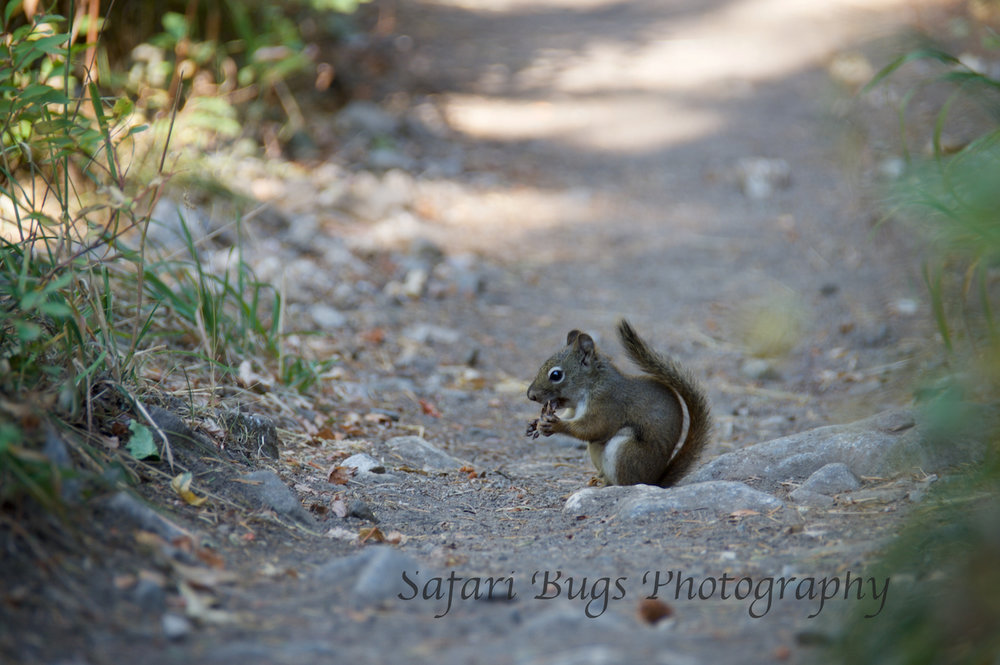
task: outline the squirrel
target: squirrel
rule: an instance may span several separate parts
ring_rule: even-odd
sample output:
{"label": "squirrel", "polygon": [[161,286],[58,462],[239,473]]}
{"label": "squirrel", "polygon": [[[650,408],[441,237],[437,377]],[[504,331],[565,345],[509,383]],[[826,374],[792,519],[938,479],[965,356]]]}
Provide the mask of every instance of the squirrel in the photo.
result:
{"label": "squirrel", "polygon": [[[710,438],[712,423],[707,395],[693,378],[674,361],[651,350],[625,319],[618,323],[618,332],[625,351],[645,374],[637,376],[625,375],[598,349],[590,335],[574,329],[568,333],[566,346],[543,363],[527,392],[527,398],[543,405],[541,416],[530,424],[526,434],[534,438],[562,433],[587,442],[590,456],[599,473],[598,481],[610,485],[648,484],[666,486],[674,485],[690,468]],[[680,450],[671,457],[681,438],[685,407],[688,415],[687,435]]]}

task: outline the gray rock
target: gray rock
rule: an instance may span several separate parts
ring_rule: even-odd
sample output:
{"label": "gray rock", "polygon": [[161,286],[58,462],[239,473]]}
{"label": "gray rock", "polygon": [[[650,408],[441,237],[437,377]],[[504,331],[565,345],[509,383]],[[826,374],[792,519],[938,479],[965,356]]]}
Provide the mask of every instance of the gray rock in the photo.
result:
{"label": "gray rock", "polygon": [[155,612],[164,610],[166,602],[166,593],[163,587],[152,580],[140,578],[133,589],[131,590],[130,597],[141,609],[147,612]]}
{"label": "gray rock", "polygon": [[442,451],[422,438],[415,436],[403,436],[393,438],[387,441],[386,445],[408,465],[419,469],[434,471],[445,471],[459,468],[466,463]]}
{"label": "gray rock", "polygon": [[741,364],[740,373],[747,378],[752,380],[769,381],[778,380],[781,378],[779,373],[774,367],[771,361],[761,358],[748,358]]}
{"label": "gray rock", "polygon": [[772,495],[753,489],[742,483],[730,481],[711,481],[668,488],[662,488],[648,485],[616,486],[604,488],[586,488],[578,491],[569,497],[563,511],[575,515],[605,515],[613,513],[624,519],[632,519],[653,514],[704,510],[723,515],[746,509],[767,512],[783,507],[783,502]]}
{"label": "gray rock", "polygon": [[161,623],[164,637],[172,641],[177,641],[183,639],[192,632],[193,627],[190,621],[184,616],[172,613],[167,613],[162,616]]}
{"label": "gray rock", "polygon": [[228,446],[230,451],[238,451],[250,459],[258,459],[262,457],[277,459],[279,455],[279,450],[282,444],[278,436],[276,427],[270,419],[264,416],[234,411],[221,411],[219,416],[229,436]]}
{"label": "gray rock", "polygon": [[455,329],[445,327],[432,324],[421,323],[410,326],[403,331],[403,336],[414,341],[424,345],[438,343],[436,344],[452,345],[460,341],[462,337],[461,332]]}
{"label": "gray rock", "polygon": [[348,317],[337,309],[325,303],[316,303],[309,308],[309,314],[319,329],[328,330],[332,330],[345,327],[348,323]]}
{"label": "gray rock", "polygon": [[359,132],[374,136],[394,134],[400,125],[397,119],[377,105],[371,102],[360,100],[349,102],[337,115],[335,121],[336,126],[341,130]]}
{"label": "gray rock", "polygon": [[344,558],[337,558],[322,565],[315,570],[312,576],[322,585],[339,585],[350,584],[350,593],[355,604],[368,605],[394,599],[401,593],[409,592],[409,587],[402,581],[402,574],[405,570],[413,579],[420,570],[423,577],[428,574],[414,558],[392,547],[383,545],[371,545],[357,554]]}
{"label": "gray rock", "polygon": [[112,512],[142,530],[153,532],[168,542],[180,539],[191,538],[191,534],[184,529],[160,514],[150,506],[126,491],[119,491],[100,502],[101,507]]}
{"label": "gray rock", "polygon": [[384,474],[386,470],[384,465],[373,457],[364,453],[358,453],[343,460],[340,464],[346,467],[352,467],[356,469],[358,475],[367,473],[380,474]]}
{"label": "gray rock", "polygon": [[746,158],[739,161],[736,168],[742,191],[749,199],[760,200],[770,198],[777,189],[787,188],[791,183],[791,168],[788,162],[782,159],[758,158]]}
{"label": "gray rock", "polygon": [[846,464],[840,463],[831,463],[822,467],[809,476],[799,489],[827,495],[833,495],[860,487],[860,481],[850,470]]}
{"label": "gray rock", "polygon": [[790,498],[797,504],[812,507],[826,507],[834,504],[834,499],[830,496],[806,489],[800,487],[790,493]]}
{"label": "gray rock", "polygon": [[351,501],[348,507],[347,517],[353,517],[368,521],[377,524],[379,521],[368,504],[361,500],[357,499]]}
{"label": "gray rock", "polygon": [[296,522],[311,526],[315,524],[312,517],[300,503],[295,495],[281,480],[276,473],[270,470],[260,470],[241,476],[242,482],[235,483],[246,499],[256,506],[273,510],[280,517],[289,518]]}
{"label": "gray rock", "polygon": [[755,477],[772,486],[787,481],[801,481],[828,463],[843,463],[856,476],[874,476],[889,477],[919,469],[931,473],[983,455],[983,445],[977,441],[956,439],[947,446],[930,444],[925,441],[912,413],[908,411],[889,411],[851,424],[824,427],[780,438],[721,455],[692,473],[685,482],[697,483],[713,480],[738,480]]}
{"label": "gray rock", "polygon": [[[219,457],[219,452],[216,446],[206,437],[192,430],[181,417],[168,410],[154,406],[147,406],[146,409],[150,417],[157,427],[165,434],[174,454],[189,452],[199,456]],[[161,445],[161,439],[155,431],[153,435],[157,445]]]}

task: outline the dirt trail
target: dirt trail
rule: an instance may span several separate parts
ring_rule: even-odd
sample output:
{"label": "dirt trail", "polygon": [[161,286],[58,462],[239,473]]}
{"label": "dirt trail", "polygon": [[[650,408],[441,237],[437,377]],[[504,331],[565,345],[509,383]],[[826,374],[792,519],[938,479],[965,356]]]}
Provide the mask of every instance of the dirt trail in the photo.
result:
{"label": "dirt trail", "polygon": [[[425,0],[396,8],[397,29],[408,33],[410,84],[443,109],[464,164],[452,197],[425,204],[422,232],[452,255],[474,251],[487,281],[481,297],[429,299],[354,312],[356,329],[398,332],[425,323],[422,341],[400,344],[397,352],[363,350],[344,363],[345,383],[364,387],[344,401],[359,411],[379,408],[401,419],[366,449],[394,464],[384,482],[371,475],[334,488],[307,462],[328,451],[293,445],[275,467],[303,501],[360,500],[374,512],[384,533],[401,532],[403,543],[379,549],[327,536],[342,524],[355,531],[362,521],[324,516],[307,531],[252,524],[257,537],[240,539],[248,523],[234,514],[178,518],[205,538],[240,575],[236,584],[206,581],[222,615],[208,613],[171,640],[157,612],[137,619],[133,599],[115,600],[83,635],[60,635],[86,662],[221,663],[433,662],[438,663],[801,662],[813,656],[810,637],[830,628],[812,600],[776,602],[752,617],[748,601],[669,601],[674,617],[650,626],[639,603],[658,571],[695,576],[748,575],[756,580],[784,575],[862,573],[876,548],[896,529],[902,506],[795,517],[796,512],[721,518],[700,514],[628,521],[563,513],[566,497],[586,484],[592,473],[584,451],[567,439],[526,440],[523,427],[538,413],[522,392],[538,366],[575,326],[594,332],[616,357],[613,322],[626,315],[654,345],[677,355],[706,384],[717,419],[717,432],[706,458],[782,435],[866,416],[906,401],[906,374],[925,334],[913,309],[921,291],[898,237],[878,229],[869,187],[876,158],[852,119],[848,88],[827,73],[836,57],[881,38],[910,18],[911,3],[777,0],[660,2]],[[485,476],[469,479],[469,470],[427,474],[405,466],[384,444],[392,436],[415,433]],[[493,601],[448,598],[449,578],[495,580],[500,591]],[[410,573],[417,598],[400,600],[400,570]],[[443,597],[423,585],[438,578]],[[462,369],[474,354],[475,372]]]}

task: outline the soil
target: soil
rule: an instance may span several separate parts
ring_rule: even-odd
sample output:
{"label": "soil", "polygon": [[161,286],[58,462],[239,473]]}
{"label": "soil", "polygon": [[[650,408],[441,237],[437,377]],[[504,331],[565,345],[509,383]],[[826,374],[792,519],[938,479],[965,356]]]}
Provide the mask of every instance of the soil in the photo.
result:
{"label": "soil", "polygon": [[[678,599],[667,585],[659,603],[646,601],[657,573],[703,579],[866,576],[879,550],[898,529],[911,504],[899,494],[883,501],[774,515],[694,513],[628,520],[563,512],[567,498],[595,475],[586,452],[575,440],[524,436],[539,407],[525,398],[527,382],[573,327],[588,330],[617,358],[614,322],[625,315],[653,345],[677,357],[706,386],[717,425],[705,458],[817,426],[850,421],[907,403],[931,336],[913,241],[893,225],[879,225],[877,167],[897,146],[892,105],[874,98],[854,98],[859,82],[835,70],[852,53],[883,63],[893,35],[925,15],[910,2],[663,2],[425,0],[384,9],[395,22],[400,91],[387,105],[429,104],[447,120],[444,133],[419,139],[428,154],[461,155],[461,173],[425,179],[455,185],[451,198],[423,200],[421,236],[476,275],[482,287],[393,300],[372,296],[349,313],[350,324],[325,340],[339,355],[339,372],[327,396],[275,405],[262,398],[256,408],[274,416],[283,445],[278,460],[218,462],[188,458],[206,505],[188,506],[169,489],[169,468],[145,466],[139,490],[193,535],[180,559],[207,570],[236,573],[198,581],[171,562],[168,544],[123,522],[114,512],[84,508],[68,524],[43,529],[34,554],[6,565],[0,646],[7,662],[434,662],[438,663],[801,662],[816,658],[837,630],[836,616],[863,603],[785,597],[765,607],[747,598]],[[327,565],[380,546],[411,557],[417,598],[359,599],[354,572],[338,577]],[[242,473],[273,468],[311,513],[305,525],[245,506],[235,488]],[[425,471],[393,456],[385,441],[413,433],[465,463],[461,471]],[[391,473],[330,483],[329,470],[354,451],[384,459]],[[783,160],[788,167],[756,198],[746,182],[747,159]],[[374,226],[318,211],[320,232],[365,240]],[[368,254],[378,288],[408,259],[405,250]],[[462,599],[459,585],[472,578],[503,578],[498,599]],[[379,530],[348,541],[373,521],[336,515],[351,504],[359,515],[370,509]],[[432,595],[436,577],[446,590],[451,574],[459,578],[452,601]],[[293,222],[310,202],[273,200]],[[415,341],[405,333],[419,324],[437,326]],[[149,606],[135,591],[152,579]],[[766,372],[754,374],[746,362],[762,357]],[[186,615],[173,635],[163,619]],[[893,479],[866,478],[865,487],[882,487]],[[193,613],[198,598],[213,606]],[[48,567],[29,571],[40,555]]]}

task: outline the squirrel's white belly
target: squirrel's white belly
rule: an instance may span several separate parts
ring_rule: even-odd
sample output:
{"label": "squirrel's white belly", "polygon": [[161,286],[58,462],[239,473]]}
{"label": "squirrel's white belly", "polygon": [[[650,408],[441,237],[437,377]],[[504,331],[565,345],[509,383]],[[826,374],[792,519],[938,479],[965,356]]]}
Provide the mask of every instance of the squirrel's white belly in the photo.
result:
{"label": "squirrel's white belly", "polygon": [[634,438],[634,433],[631,427],[624,427],[619,430],[605,445],[601,456],[603,473],[608,482],[616,485],[620,483],[617,477],[617,459],[623,445]]}

